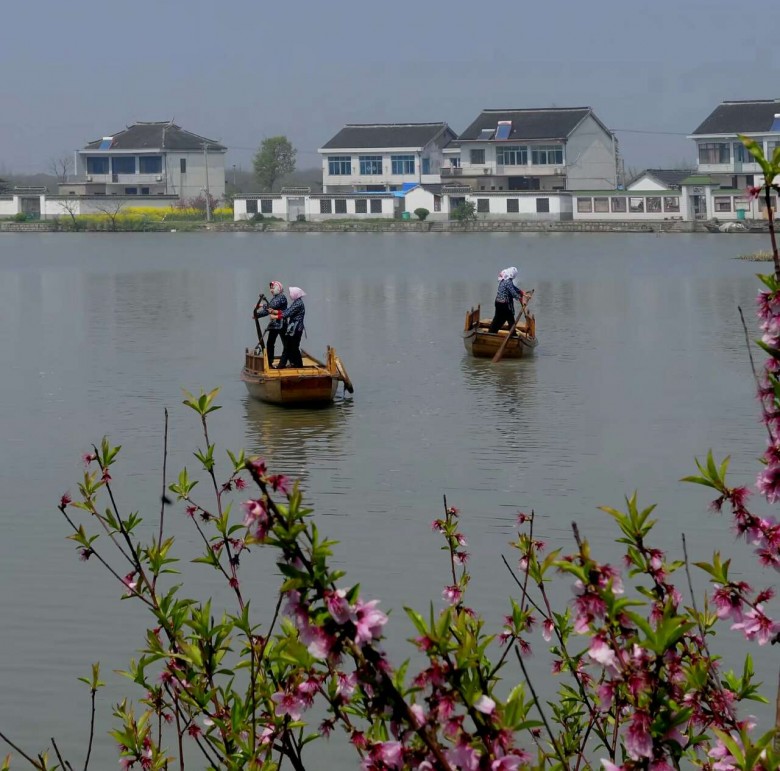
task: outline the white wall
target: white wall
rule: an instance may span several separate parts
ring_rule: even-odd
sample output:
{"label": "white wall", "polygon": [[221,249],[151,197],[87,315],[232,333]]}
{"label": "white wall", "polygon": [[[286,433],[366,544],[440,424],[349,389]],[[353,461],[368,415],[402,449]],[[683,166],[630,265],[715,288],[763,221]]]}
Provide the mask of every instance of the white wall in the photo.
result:
{"label": "white wall", "polygon": [[[266,217],[275,217],[283,219],[287,219],[287,201],[284,196],[251,196],[257,203],[258,213],[262,213]],[[234,221],[251,219],[255,214],[247,212],[247,197],[238,198],[237,196],[234,200]],[[270,213],[261,211],[262,207],[261,200],[271,201],[271,207],[272,211]]]}
{"label": "white wall", "polygon": [[[477,219],[514,219],[555,221],[565,219],[571,219],[571,199],[569,195],[556,193],[545,195],[543,191],[524,192],[514,191],[503,191],[499,193],[492,192],[488,193],[475,191],[465,197],[477,207]],[[546,199],[549,207],[549,212],[537,212],[537,199]],[[519,212],[509,212],[507,200],[517,200]],[[487,200],[488,212],[479,212],[480,200]]]}
{"label": "white wall", "polygon": [[664,185],[658,182],[655,178],[650,175],[645,174],[638,178],[633,182],[627,186],[627,190],[647,191],[664,190],[668,189]]}
{"label": "white wall", "polygon": [[592,116],[588,115],[575,129],[568,138],[565,153],[567,184],[567,190],[588,190],[613,189],[617,186],[615,150],[611,137]]}
{"label": "white wall", "polygon": [[[307,196],[305,202],[306,209],[305,216],[308,221],[324,221],[347,218],[352,219],[364,219],[379,218],[392,219],[395,215],[395,203],[397,199],[393,196],[373,197],[369,194],[363,196],[352,197],[335,195],[331,197],[319,196]],[[357,213],[356,208],[358,199],[366,201],[367,213]],[[336,213],[336,200],[346,201],[346,213]],[[320,200],[330,200],[331,213],[322,213]],[[371,212],[371,200],[377,200],[381,202],[381,212]]]}
{"label": "white wall", "polygon": [[[425,208],[429,210],[428,221],[445,220],[449,218],[449,195],[434,194],[432,191],[419,187],[408,192],[404,199],[404,211],[409,212],[414,220],[415,218],[414,211],[418,208]],[[435,198],[438,198],[440,202],[440,211],[435,211]]]}
{"label": "white wall", "polygon": [[0,197],[0,217],[7,217],[12,216],[18,213],[17,203],[14,197]]}

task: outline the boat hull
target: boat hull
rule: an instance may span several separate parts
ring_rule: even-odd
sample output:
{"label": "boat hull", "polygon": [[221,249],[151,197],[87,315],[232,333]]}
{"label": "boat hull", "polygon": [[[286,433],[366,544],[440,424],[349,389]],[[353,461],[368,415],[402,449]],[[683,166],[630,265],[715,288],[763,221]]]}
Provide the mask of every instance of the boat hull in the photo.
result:
{"label": "boat hull", "polygon": [[[479,358],[493,358],[506,339],[509,334],[509,330],[503,329],[495,333],[489,331],[491,319],[480,319],[480,306],[467,311],[463,334],[464,347],[470,355]],[[535,319],[532,314],[526,313],[525,323],[516,325],[514,332],[505,346],[502,358],[517,359],[532,356],[538,343],[535,333],[536,329]]]}
{"label": "boat hull", "polygon": [[269,368],[265,350],[245,350],[245,365],[241,373],[241,379],[245,383],[250,396],[265,403],[288,406],[323,406],[333,402],[340,382],[345,382],[345,390],[352,392],[352,385],[342,363],[332,348],[328,349],[325,363],[302,351],[303,366],[294,368],[287,367],[280,370]]}
{"label": "boat hull", "polygon": [[[464,347],[472,356],[479,358],[492,358],[496,353],[507,336],[507,331],[496,333],[485,332],[472,329],[463,333]],[[537,338],[529,338],[521,334],[521,336],[513,336],[506,345],[502,358],[518,359],[533,355],[535,349],[538,344]]]}

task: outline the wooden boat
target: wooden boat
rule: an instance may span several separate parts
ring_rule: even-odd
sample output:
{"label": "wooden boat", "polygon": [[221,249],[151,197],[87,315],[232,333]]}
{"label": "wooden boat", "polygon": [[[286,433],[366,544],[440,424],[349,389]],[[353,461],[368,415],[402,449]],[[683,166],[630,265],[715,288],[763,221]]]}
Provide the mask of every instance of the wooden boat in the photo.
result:
{"label": "wooden boat", "polygon": [[241,376],[251,396],[263,402],[281,405],[325,405],[332,402],[336,394],[340,382],[344,384],[344,389],[350,393],[354,390],[345,368],[333,348],[328,347],[324,363],[301,349],[303,366],[295,368],[287,367],[278,371],[269,367],[265,349],[259,345],[254,349],[245,349],[245,363]]}
{"label": "wooden boat", "polygon": [[[472,356],[482,358],[492,358],[496,353],[503,342],[510,333],[507,329],[499,330],[496,334],[488,331],[492,318],[480,319],[480,305],[466,313],[463,335],[464,345],[466,349]],[[526,311],[524,321],[515,326],[515,331],[504,349],[503,358],[517,359],[532,355],[537,345],[535,317]]]}

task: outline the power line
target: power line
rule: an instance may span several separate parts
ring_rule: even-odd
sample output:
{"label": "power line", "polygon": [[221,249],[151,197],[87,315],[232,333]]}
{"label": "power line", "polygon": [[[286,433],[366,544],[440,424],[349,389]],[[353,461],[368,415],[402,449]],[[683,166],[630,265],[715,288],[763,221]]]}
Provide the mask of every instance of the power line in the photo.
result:
{"label": "power line", "polygon": [[616,128],[611,130],[615,132],[642,134],[665,135],[681,136],[688,137],[690,132],[682,132],[660,131],[647,130],[625,129]]}

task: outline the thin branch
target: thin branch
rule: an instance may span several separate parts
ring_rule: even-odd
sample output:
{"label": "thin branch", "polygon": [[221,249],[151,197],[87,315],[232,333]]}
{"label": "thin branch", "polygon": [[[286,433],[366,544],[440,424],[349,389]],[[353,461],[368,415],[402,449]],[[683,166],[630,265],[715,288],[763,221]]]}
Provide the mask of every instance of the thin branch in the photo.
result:
{"label": "thin branch", "polygon": [[514,650],[524,676],[532,695],[535,704],[549,736],[555,752],[563,767],[568,769],[569,767],[554,736],[538,698],[535,690],[529,677],[521,656],[516,646]]}
{"label": "thin branch", "polygon": [[[741,306],[737,306],[742,324],[745,337],[746,345],[749,357],[751,368],[756,384],[757,391],[760,398],[762,387],[756,368],[752,352],[752,348],[750,343],[748,331],[743,312]],[[769,421],[765,421],[770,443],[775,441],[770,425]],[[762,412],[765,412],[762,398],[761,402],[762,406]]]}
{"label": "thin branch", "polygon": [[164,414],[165,418],[164,425],[164,453],[163,458],[162,481],[161,501],[160,520],[158,547],[162,544],[164,524],[164,514],[167,501],[166,490],[166,477],[168,446],[168,411],[165,407]]}
{"label": "thin branch", "polygon": [[93,745],[95,722],[95,713],[96,711],[95,706],[96,688],[91,688],[91,711],[90,728],[88,746],[87,752],[84,764],[84,771],[87,771]]}
{"label": "thin branch", "polygon": [[42,764],[36,761],[28,755],[19,747],[15,744],[9,739],[0,731],[0,738],[5,742],[13,749],[23,757],[34,767],[38,769],[43,769]]}
{"label": "thin branch", "polygon": [[64,771],[72,771],[72,765],[67,761],[63,760],[62,756],[55,740],[53,736],[50,739],[55,750],[58,759]]}

